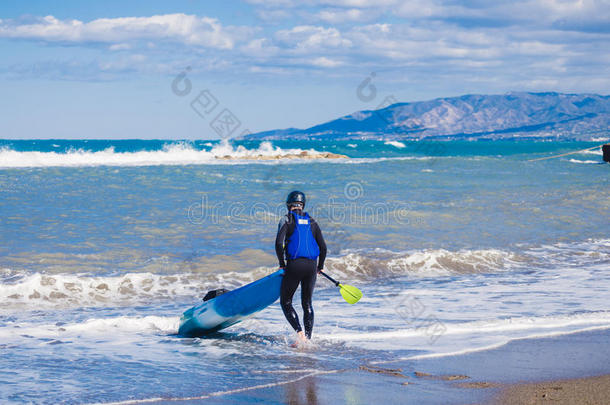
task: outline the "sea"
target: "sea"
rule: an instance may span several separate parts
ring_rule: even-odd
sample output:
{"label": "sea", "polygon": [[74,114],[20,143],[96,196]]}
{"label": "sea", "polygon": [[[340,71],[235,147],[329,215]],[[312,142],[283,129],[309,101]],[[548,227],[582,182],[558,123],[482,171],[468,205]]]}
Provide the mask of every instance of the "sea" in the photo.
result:
{"label": "sea", "polygon": [[[127,403],[206,400],[238,392],[244,393],[317,375],[365,366],[380,367],[398,359],[442,358],[497,348],[517,339],[554,336],[610,328],[610,166],[602,161],[600,142],[516,139],[495,141],[284,140],[280,141],[227,140],[0,140],[0,403]],[[354,305],[346,303],[333,283],[319,276],[314,295],[315,324],[311,346],[291,348],[295,335],[284,318],[278,302],[241,323],[207,337],[186,339],[177,335],[181,313],[200,302],[207,291],[219,288],[233,289],[270,274],[279,268],[273,247],[279,219],[286,213],[285,196],[295,189],[307,194],[306,210],[319,223],[329,249],[324,271],[339,281],[360,288],[364,297]],[[301,314],[298,290],[294,305]]]}

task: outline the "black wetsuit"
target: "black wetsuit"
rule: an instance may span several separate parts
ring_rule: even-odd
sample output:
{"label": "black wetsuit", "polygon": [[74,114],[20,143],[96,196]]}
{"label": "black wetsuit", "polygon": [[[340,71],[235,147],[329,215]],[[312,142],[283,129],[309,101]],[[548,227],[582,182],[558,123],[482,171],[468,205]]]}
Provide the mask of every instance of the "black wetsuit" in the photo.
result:
{"label": "black wetsuit", "polygon": [[315,220],[310,218],[311,230],[320,250],[317,265],[315,259],[299,258],[285,261],[285,249],[295,228],[293,216],[288,214],[280,220],[275,246],[280,268],[285,268],[285,274],[282,281],[280,293],[280,301],[283,312],[291,326],[298,332],[302,331],[298,316],[292,305],[292,298],[300,282],[301,285],[301,302],[304,314],[305,335],[310,339],[312,333],[314,318],[312,303],[312,296],[317,276],[317,270],[323,269],[327,248],[320,229]]}

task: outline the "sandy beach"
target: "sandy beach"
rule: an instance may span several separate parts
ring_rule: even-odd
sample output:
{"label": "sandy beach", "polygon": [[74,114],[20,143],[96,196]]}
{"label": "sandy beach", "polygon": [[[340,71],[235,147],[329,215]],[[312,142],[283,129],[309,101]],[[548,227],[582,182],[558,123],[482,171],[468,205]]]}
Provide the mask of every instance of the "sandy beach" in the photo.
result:
{"label": "sandy beach", "polygon": [[502,390],[501,394],[492,401],[492,404],[511,404],[518,405],[551,404],[565,405],[578,404],[597,405],[608,404],[610,401],[610,375],[603,375],[603,376],[573,379],[514,385]]}
{"label": "sandy beach", "polygon": [[607,404],[610,397],[610,355],[606,349],[610,331],[606,329],[544,338],[516,340],[496,349],[453,356],[404,360],[381,364],[364,364],[357,367],[309,374],[287,378],[275,385],[225,393],[220,392],[202,398],[173,399],[172,403],[207,404],[238,403],[293,404],[369,404],[373,403],[394,404],[571,404]]}

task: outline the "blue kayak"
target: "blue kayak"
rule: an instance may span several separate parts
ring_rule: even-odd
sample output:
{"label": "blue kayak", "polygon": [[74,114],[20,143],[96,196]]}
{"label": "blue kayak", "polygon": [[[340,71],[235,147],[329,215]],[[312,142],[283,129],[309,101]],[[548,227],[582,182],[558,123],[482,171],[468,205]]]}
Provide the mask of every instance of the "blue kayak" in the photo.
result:
{"label": "blue kayak", "polygon": [[284,270],[281,269],[261,279],[203,302],[184,312],[180,320],[179,335],[186,337],[198,337],[226,328],[239,322],[274,303],[280,297],[280,288]]}

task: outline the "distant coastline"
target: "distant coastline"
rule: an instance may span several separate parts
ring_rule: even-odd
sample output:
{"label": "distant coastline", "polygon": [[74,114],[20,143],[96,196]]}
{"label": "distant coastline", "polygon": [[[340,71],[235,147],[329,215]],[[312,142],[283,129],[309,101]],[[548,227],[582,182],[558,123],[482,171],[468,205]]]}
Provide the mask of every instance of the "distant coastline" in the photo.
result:
{"label": "distant coastline", "polygon": [[248,135],[243,139],[277,140],[282,139],[337,139],[405,140],[412,139],[447,140],[545,139],[596,141],[610,139],[610,96],[593,94],[533,93],[510,93],[502,95],[468,95],[417,102],[397,103],[379,109],[358,111],[331,121],[305,129],[291,128],[266,131]]}

